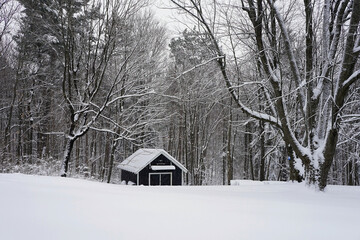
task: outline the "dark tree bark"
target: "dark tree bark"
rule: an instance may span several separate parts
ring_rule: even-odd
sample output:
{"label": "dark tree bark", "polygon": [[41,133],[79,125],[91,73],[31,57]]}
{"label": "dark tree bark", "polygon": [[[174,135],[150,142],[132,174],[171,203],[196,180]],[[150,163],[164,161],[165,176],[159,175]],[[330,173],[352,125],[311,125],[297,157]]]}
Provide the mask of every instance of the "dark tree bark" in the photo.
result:
{"label": "dark tree bark", "polygon": [[264,123],[263,121],[259,121],[259,125],[260,143],[260,154],[259,158],[260,162],[259,171],[259,179],[260,181],[264,181],[265,179],[265,158],[265,150],[266,152],[265,145],[265,134]]}
{"label": "dark tree bark", "polygon": [[65,146],[64,157],[63,165],[63,169],[61,175],[61,177],[67,177],[68,172],[68,168],[71,157],[71,154],[73,149],[74,143],[76,139],[74,138],[71,138],[67,139],[67,142]]}
{"label": "dark tree bark", "polygon": [[231,184],[231,180],[233,180],[234,171],[232,149],[232,126],[233,115],[232,110],[232,99],[230,99],[229,110],[229,115],[227,133],[227,149],[226,153],[227,159],[227,185],[229,185]]}
{"label": "dark tree bark", "polygon": [[112,141],[110,156],[109,168],[107,180],[107,183],[110,183],[111,179],[111,177],[113,169],[114,161],[115,157],[115,153],[118,143],[118,141],[114,140],[116,141]]}

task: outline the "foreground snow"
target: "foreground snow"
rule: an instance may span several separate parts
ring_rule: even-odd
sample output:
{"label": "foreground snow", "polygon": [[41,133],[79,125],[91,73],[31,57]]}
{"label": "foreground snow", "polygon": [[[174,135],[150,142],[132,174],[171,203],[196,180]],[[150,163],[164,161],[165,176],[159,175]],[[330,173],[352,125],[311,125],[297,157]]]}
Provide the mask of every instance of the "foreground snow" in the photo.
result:
{"label": "foreground snow", "polygon": [[112,185],[75,179],[14,174],[0,174],[0,239],[88,239],[117,239],[121,240],[134,239],[190,239],[207,240],[212,239],[261,240],[265,239],[288,240],[305,240],[360,239],[360,187],[329,186],[325,193],[317,192],[302,184],[282,183],[256,184],[247,181],[237,182],[238,186],[182,187],[156,187]]}

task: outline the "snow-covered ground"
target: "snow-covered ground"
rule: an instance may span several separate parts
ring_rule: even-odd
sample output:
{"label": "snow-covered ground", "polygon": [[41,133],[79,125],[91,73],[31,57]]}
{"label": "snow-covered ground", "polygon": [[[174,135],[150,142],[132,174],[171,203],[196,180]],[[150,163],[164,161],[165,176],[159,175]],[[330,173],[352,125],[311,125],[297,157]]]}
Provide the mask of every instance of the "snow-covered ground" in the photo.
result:
{"label": "snow-covered ground", "polygon": [[230,240],[266,240],[298,240],[336,240],[360,240],[360,187],[329,186],[324,194],[302,184],[288,183],[275,183],[255,184],[249,181],[237,182],[236,186],[219,186],[199,187],[195,186],[171,187],[157,187],[113,185],[68,178],[20,175],[22,174],[0,174],[0,239],[8,240],[19,239],[61,240],[78,239],[115,239],[119,240],[150,239],[159,240],[163,239]]}

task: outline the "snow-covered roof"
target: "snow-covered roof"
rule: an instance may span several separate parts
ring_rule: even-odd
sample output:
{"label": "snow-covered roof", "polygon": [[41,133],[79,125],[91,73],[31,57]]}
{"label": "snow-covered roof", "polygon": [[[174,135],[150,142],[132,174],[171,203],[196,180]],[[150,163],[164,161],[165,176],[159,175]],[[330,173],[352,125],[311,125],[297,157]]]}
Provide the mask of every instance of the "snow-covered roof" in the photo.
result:
{"label": "snow-covered roof", "polygon": [[167,158],[175,165],[180,168],[180,169],[186,173],[187,169],[179,162],[164,150],[162,149],[139,149],[134,153],[123,161],[123,162],[118,165],[118,168],[137,174],[138,173],[154,160],[159,156],[162,154],[163,155]]}

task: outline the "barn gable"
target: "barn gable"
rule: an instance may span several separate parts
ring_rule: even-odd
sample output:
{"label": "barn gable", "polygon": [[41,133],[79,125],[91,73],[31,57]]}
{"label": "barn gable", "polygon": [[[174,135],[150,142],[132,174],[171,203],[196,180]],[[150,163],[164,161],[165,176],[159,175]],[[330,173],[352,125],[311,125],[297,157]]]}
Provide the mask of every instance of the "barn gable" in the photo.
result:
{"label": "barn gable", "polygon": [[182,185],[183,173],[187,173],[187,169],[179,162],[164,150],[162,149],[139,149],[117,166],[122,170],[122,180],[126,181],[126,182],[130,181],[138,184],[149,185]]}
{"label": "barn gable", "polygon": [[174,164],[180,168],[180,169],[186,173],[187,173],[187,169],[179,162],[164,150],[162,149],[139,149],[120,164],[118,166],[119,168],[136,174],[138,173],[144,168],[148,165],[159,156],[162,154]]}

